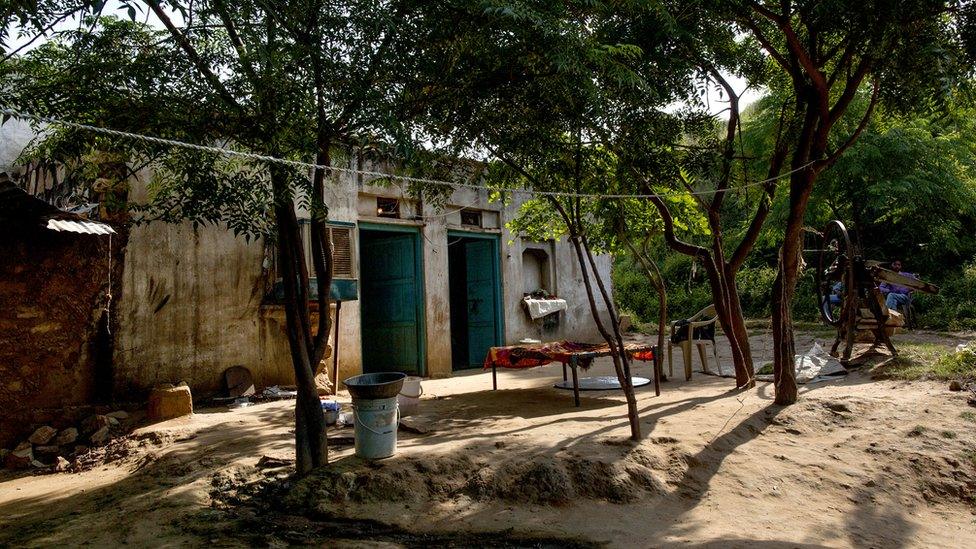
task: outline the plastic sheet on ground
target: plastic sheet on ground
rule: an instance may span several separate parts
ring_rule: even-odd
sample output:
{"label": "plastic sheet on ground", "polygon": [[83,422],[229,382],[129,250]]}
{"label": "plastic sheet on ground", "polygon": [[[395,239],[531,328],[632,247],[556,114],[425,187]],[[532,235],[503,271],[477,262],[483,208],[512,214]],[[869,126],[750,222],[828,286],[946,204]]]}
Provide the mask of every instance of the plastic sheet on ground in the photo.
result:
{"label": "plastic sheet on ground", "polygon": [[[795,355],[794,363],[795,363],[797,383],[802,384],[825,381],[837,376],[846,375],[847,371],[839,361],[822,348],[819,342],[815,342],[807,353]],[[773,381],[773,373],[757,373],[756,380]],[[758,366],[756,372],[771,371],[773,362],[766,362]]]}

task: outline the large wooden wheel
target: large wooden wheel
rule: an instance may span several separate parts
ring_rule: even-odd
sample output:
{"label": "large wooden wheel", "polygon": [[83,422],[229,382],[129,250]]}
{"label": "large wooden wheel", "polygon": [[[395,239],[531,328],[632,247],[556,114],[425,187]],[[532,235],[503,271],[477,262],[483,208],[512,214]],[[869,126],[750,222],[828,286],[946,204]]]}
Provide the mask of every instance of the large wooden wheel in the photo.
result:
{"label": "large wooden wheel", "polygon": [[830,326],[837,327],[844,321],[843,314],[845,301],[856,298],[857,294],[854,277],[854,266],[853,262],[854,252],[848,231],[842,221],[834,220],[829,223],[823,232],[817,256],[815,286],[820,315],[824,322]]}

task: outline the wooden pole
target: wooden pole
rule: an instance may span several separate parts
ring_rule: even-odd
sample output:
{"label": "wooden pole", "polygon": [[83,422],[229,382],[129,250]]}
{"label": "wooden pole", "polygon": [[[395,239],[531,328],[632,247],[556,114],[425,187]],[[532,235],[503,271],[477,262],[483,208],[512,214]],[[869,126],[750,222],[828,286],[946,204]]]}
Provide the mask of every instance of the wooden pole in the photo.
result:
{"label": "wooden pole", "polygon": [[335,337],[334,337],[333,360],[333,375],[332,379],[333,383],[333,394],[336,395],[338,391],[338,386],[339,382],[338,377],[339,336],[339,319],[342,300],[336,300]]}

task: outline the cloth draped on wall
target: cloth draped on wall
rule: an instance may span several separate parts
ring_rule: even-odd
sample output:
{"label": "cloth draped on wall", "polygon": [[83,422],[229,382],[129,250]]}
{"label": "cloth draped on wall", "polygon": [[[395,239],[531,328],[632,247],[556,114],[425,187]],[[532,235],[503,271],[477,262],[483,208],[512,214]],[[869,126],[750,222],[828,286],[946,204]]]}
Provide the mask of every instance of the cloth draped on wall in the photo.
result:
{"label": "cloth draped on wall", "polygon": [[547,299],[535,299],[527,297],[523,299],[531,320],[535,320],[546,316],[553,313],[567,309],[567,301],[561,298]]}

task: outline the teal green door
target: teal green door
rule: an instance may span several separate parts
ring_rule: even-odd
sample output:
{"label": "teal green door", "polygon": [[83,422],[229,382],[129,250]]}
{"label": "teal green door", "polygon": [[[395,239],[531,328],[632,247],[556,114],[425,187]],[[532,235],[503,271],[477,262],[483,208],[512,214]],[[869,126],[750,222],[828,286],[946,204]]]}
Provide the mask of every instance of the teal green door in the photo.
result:
{"label": "teal green door", "polygon": [[498,285],[495,266],[495,241],[482,239],[465,242],[466,283],[467,293],[467,318],[468,366],[474,367],[482,364],[490,347],[496,345],[496,334]]}
{"label": "teal green door", "polygon": [[362,231],[361,236],[360,258],[362,287],[361,299],[363,363],[363,372],[399,371],[414,374],[422,374],[420,305],[422,294],[417,257],[417,240],[415,234],[372,231]]}

